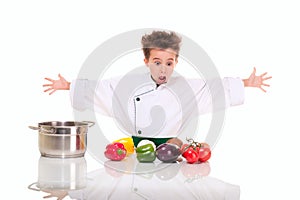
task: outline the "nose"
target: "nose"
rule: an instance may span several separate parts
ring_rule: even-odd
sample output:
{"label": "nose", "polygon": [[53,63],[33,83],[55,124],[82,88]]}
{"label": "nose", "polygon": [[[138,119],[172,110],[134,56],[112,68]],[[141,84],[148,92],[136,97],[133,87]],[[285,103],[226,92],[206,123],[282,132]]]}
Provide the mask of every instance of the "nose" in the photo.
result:
{"label": "nose", "polygon": [[166,66],[165,65],[161,65],[160,70],[160,72],[164,74],[166,71]]}

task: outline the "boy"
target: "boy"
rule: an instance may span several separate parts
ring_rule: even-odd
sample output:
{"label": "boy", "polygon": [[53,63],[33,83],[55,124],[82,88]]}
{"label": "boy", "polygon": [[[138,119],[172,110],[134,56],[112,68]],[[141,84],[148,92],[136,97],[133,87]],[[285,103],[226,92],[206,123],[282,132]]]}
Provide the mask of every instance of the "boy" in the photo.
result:
{"label": "boy", "polygon": [[[145,71],[139,71],[122,78],[116,78],[108,80],[102,80],[97,82],[88,80],[77,80],[69,82],[60,75],[58,80],[44,78],[52,83],[42,85],[47,88],[43,91],[51,94],[58,90],[70,90],[72,103],[73,107],[80,110],[89,109],[95,109],[98,113],[106,114],[115,118],[127,133],[141,137],[159,137],[173,138],[178,136],[186,127],[195,113],[198,114],[209,112],[215,109],[212,98],[220,94],[224,94],[224,105],[221,105],[218,109],[242,104],[244,100],[244,87],[256,87],[265,92],[264,86],[270,86],[263,82],[272,77],[266,77],[266,72],[257,77],[255,67],[248,79],[232,78],[224,78],[222,81],[222,87],[217,86],[209,88],[207,82],[200,80],[186,80],[181,77],[172,76],[175,67],[178,62],[178,58],[180,49],[181,39],[176,33],[163,31],[154,31],[150,34],[145,34],[142,38],[141,42],[144,55]],[[125,92],[129,85],[132,90]]]}

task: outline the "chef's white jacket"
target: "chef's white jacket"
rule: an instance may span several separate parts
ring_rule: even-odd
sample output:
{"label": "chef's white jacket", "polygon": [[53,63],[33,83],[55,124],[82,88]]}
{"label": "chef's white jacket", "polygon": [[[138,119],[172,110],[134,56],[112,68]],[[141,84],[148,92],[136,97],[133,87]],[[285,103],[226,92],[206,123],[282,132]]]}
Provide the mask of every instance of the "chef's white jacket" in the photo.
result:
{"label": "chef's white jacket", "polygon": [[90,109],[109,116],[114,117],[120,128],[127,133],[147,137],[164,137],[168,136],[175,137],[188,126],[194,126],[188,123],[200,114],[222,110],[230,106],[241,105],[244,101],[244,86],[242,80],[239,78],[226,77],[221,80],[216,78],[211,80],[193,79],[186,79],[180,76],[175,76],[171,77],[168,83],[157,86],[151,77],[150,72],[143,72],[132,74],[122,77],[114,78],[105,80],[93,81],[85,79],[78,79],[71,82],[70,89],[70,93],[72,105],[75,109],[80,110]]}

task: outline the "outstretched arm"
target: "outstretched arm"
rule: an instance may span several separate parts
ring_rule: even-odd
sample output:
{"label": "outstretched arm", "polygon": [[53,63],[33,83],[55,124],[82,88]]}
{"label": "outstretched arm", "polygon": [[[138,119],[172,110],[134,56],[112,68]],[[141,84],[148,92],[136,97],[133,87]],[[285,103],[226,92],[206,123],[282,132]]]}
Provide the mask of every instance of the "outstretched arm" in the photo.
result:
{"label": "outstretched arm", "polygon": [[51,83],[45,84],[42,86],[47,88],[43,91],[45,92],[49,92],[49,96],[50,95],[57,91],[58,90],[69,90],[70,88],[70,82],[67,81],[64,77],[59,74],[58,76],[59,78],[58,80],[54,80],[50,78],[44,78],[47,80],[51,82]]}
{"label": "outstretched arm", "polygon": [[248,79],[243,79],[244,85],[246,87],[256,87],[260,89],[264,92],[266,92],[266,90],[262,87],[264,86],[268,87],[270,86],[269,84],[265,84],[264,81],[272,78],[273,77],[269,76],[266,77],[267,72],[264,73],[258,76],[256,74],[256,68],[254,67],[253,71],[249,77]]}

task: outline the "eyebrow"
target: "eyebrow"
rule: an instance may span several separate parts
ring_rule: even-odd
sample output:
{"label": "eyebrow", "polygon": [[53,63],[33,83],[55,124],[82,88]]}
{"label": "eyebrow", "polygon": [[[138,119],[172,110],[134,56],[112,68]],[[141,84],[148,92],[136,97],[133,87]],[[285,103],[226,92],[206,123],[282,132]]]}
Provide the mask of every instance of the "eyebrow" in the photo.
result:
{"label": "eyebrow", "polygon": [[[162,60],[162,59],[155,57],[154,56],[153,60]],[[174,59],[173,58],[169,58],[166,60],[170,60],[174,61]]]}

